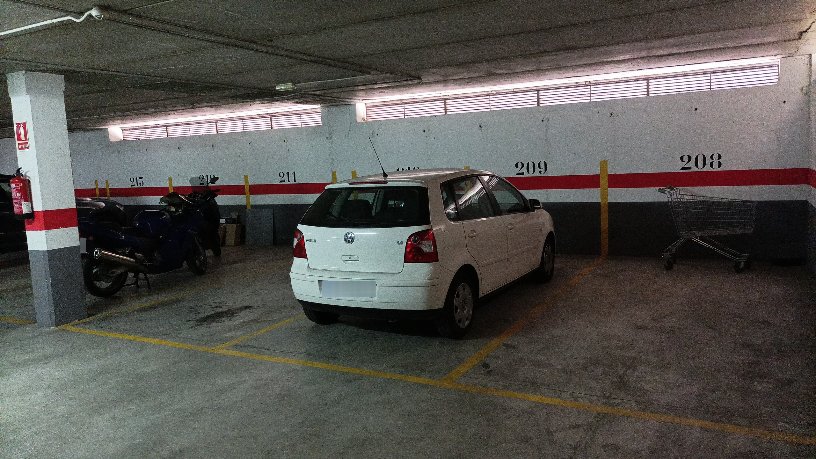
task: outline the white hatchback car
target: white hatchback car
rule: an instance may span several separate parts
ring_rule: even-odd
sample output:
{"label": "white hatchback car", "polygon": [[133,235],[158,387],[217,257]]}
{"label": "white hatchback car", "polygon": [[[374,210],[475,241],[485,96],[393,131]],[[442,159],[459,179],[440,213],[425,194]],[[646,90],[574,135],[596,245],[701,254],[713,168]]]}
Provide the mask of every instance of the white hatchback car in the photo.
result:
{"label": "white hatchback car", "polygon": [[422,318],[434,320],[441,336],[462,337],[470,328],[477,299],[532,272],[541,281],[549,281],[554,271],[555,236],[552,218],[535,199],[528,200],[511,184],[490,172],[474,170],[412,170],[383,177],[371,176],[328,186],[304,215],[293,235],[293,260],[290,275],[292,289],[309,320],[321,324],[333,323],[341,315],[387,318]]}

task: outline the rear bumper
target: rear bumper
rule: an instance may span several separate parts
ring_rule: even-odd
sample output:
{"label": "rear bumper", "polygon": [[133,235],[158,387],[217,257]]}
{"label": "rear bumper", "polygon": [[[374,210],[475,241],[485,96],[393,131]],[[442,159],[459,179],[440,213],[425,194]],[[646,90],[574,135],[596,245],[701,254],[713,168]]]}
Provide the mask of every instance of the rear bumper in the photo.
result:
{"label": "rear bumper", "polygon": [[441,313],[443,309],[413,310],[405,310],[353,307],[340,306],[316,303],[300,300],[301,305],[305,308],[312,310],[331,313],[344,316],[372,319],[395,320],[431,320],[437,318]]}
{"label": "rear bumper", "polygon": [[[290,281],[294,295],[297,299],[310,305],[316,305],[346,308],[350,310],[346,315],[361,315],[352,313],[357,309],[366,310],[399,311],[431,311],[438,312],[443,306],[447,285],[443,285],[436,279],[413,279],[407,276],[399,275],[344,278],[302,273],[290,272]],[[359,281],[361,280],[377,282],[374,297],[345,297],[341,298],[325,296],[322,292],[321,285],[322,281]]]}

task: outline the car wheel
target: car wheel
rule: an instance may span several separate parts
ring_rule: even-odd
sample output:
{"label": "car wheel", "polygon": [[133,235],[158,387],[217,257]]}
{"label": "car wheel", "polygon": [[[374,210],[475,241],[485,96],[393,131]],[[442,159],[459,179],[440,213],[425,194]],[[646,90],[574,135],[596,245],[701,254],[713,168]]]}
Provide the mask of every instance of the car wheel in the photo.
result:
{"label": "car wheel", "polygon": [[208,265],[208,261],[206,251],[199,237],[194,235],[192,242],[191,247],[186,260],[187,265],[190,271],[197,275],[202,275],[206,273]]}
{"label": "car wheel", "polygon": [[99,260],[89,259],[83,262],[83,281],[88,292],[95,296],[102,297],[110,297],[119,291],[126,283],[129,272],[116,272],[113,266],[97,261]]}
{"label": "car wheel", "polygon": [[322,311],[318,311],[310,308],[305,305],[302,305],[302,308],[305,315],[309,320],[317,324],[324,325],[328,325],[337,322],[339,315],[331,313]]}
{"label": "car wheel", "polygon": [[449,338],[460,338],[464,336],[471,327],[476,300],[477,293],[473,281],[463,274],[458,274],[454,279],[448,291],[443,309],[442,314],[436,321],[437,330],[441,336]]}
{"label": "car wheel", "polygon": [[555,250],[555,245],[552,237],[550,234],[545,241],[539,265],[535,273],[535,277],[539,282],[546,283],[551,280],[554,274]]}

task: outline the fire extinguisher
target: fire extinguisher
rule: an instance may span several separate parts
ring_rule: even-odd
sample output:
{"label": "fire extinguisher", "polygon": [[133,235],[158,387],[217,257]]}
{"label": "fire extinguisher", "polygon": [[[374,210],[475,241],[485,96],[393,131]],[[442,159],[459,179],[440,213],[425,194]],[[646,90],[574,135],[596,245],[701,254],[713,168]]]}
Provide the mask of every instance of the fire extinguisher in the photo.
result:
{"label": "fire extinguisher", "polygon": [[14,175],[9,181],[12,197],[14,214],[19,217],[25,219],[33,219],[34,217],[31,193],[31,185],[29,179],[24,176],[21,172],[21,168],[18,168]]}

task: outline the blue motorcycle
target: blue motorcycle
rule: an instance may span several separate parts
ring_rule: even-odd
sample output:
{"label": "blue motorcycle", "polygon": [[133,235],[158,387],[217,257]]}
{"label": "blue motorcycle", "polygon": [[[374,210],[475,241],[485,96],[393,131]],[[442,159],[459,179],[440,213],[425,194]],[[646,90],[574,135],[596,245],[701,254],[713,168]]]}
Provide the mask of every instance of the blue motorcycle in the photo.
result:
{"label": "blue motorcycle", "polygon": [[176,193],[171,193],[160,199],[165,209],[157,210],[143,210],[136,215],[131,226],[123,226],[121,215],[115,204],[96,201],[96,207],[87,212],[79,212],[79,234],[84,239],[85,253],[83,264],[83,279],[88,292],[98,297],[110,297],[126,285],[130,273],[134,274],[134,285],[138,286],[141,275],[149,282],[147,275],[167,272],[180,268],[186,263],[189,269],[198,276],[206,273],[208,265],[206,251],[199,232],[204,225],[204,216],[189,199]]}

